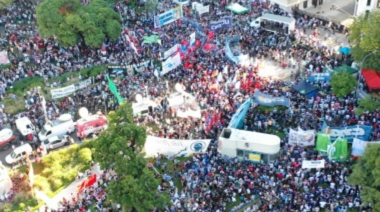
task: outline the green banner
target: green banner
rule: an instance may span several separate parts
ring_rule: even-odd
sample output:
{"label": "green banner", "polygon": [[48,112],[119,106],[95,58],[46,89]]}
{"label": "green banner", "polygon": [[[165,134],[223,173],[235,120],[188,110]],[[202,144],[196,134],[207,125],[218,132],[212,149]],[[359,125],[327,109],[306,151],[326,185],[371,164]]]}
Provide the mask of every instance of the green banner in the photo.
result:
{"label": "green banner", "polygon": [[347,139],[345,138],[337,138],[336,141],[328,146],[328,151],[327,149],[329,159],[334,160],[341,162],[347,161],[346,160],[348,156],[348,152]]}
{"label": "green banner", "polygon": [[153,35],[149,36],[143,36],[144,42],[145,43],[149,44],[154,43],[158,43],[159,41],[159,36],[157,35]]}
{"label": "green banner", "polygon": [[114,82],[110,79],[108,75],[107,74],[107,78],[110,91],[116,96],[119,103],[120,104],[121,102],[122,104],[124,100],[123,99],[120,95]]}
{"label": "green banner", "polygon": [[330,137],[328,135],[320,133],[318,133],[317,138],[316,150],[321,153],[327,153],[327,149],[329,144],[330,144]]}

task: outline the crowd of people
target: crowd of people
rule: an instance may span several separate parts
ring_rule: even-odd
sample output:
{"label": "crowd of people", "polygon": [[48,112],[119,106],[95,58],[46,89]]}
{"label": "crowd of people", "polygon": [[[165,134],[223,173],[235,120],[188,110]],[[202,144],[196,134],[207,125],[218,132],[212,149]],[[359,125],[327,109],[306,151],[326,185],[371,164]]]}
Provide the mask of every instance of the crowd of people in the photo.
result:
{"label": "crowd of people", "polygon": [[[143,11],[139,17],[126,1],[117,2],[113,8],[121,15],[125,29],[136,42],[137,53],[121,35],[118,42],[105,41],[102,49],[91,48],[80,44],[64,49],[52,38],[44,39],[39,36],[36,25],[35,7],[38,2],[15,0],[14,4],[0,18],[6,32],[1,35],[1,45],[6,48],[12,65],[0,73],[2,98],[25,98],[26,110],[14,116],[7,114],[7,108],[0,107],[0,118],[3,123],[11,123],[14,127],[14,120],[27,115],[39,130],[43,127],[45,119],[53,120],[65,112],[75,114],[80,107],[87,107],[92,114],[101,110],[104,114],[118,107],[117,100],[107,87],[106,70],[95,77],[94,84],[75,93],[61,101],[46,100],[46,115],[42,103],[41,92],[37,89],[28,91],[21,97],[5,93],[16,81],[32,76],[44,77],[45,82],[66,72],[71,72],[104,64],[129,65],[151,60],[160,60],[163,52],[189,38],[190,34],[197,32],[196,38],[203,44],[211,44],[216,48],[205,51],[202,46],[182,55],[183,65],[162,76],[160,68],[154,62],[146,64],[142,71],[135,75],[120,75],[113,78],[121,96],[129,102],[135,102],[137,93],[157,102],[163,109],[150,111],[149,115],[135,118],[136,123],[147,127],[149,134],[161,137],[181,139],[216,139],[222,129],[227,126],[233,114],[246,99],[252,98],[256,89],[265,94],[288,97],[291,101],[291,106],[283,110],[263,110],[253,105],[249,109],[244,122],[244,130],[276,134],[298,126],[304,129],[320,130],[324,121],[330,126],[345,126],[357,124],[373,126],[372,139],[380,139],[380,110],[358,116],[353,112],[358,103],[354,94],[341,98],[332,95],[329,82],[321,81],[313,83],[320,91],[317,96],[310,98],[294,91],[290,87],[314,72],[326,72],[343,64],[343,59],[336,50],[322,42],[338,32],[344,31],[344,27],[315,18],[287,12],[268,2],[257,0],[240,3],[252,9],[248,14],[236,14],[226,11],[224,3],[206,2],[210,7],[210,12],[199,16],[188,7],[184,7],[184,16],[189,21],[179,20],[161,27],[158,31],[153,28],[153,23]],[[303,159],[327,159],[310,149],[287,146],[285,136],[282,140],[282,151],[277,161],[265,165],[225,158],[216,152],[215,144],[211,145],[207,154],[194,156],[193,160],[180,164],[171,175],[182,182],[182,190],[171,185],[173,207],[166,209],[171,212],[192,209],[192,211],[226,211],[227,202],[249,203],[259,199],[256,209],[246,209],[249,211],[317,211],[321,208],[329,208],[334,211],[346,211],[351,208],[371,210],[369,206],[361,204],[359,187],[347,185],[347,177],[350,172],[349,167],[332,161],[328,162],[325,168],[315,172],[301,169],[300,164]],[[165,100],[175,90],[176,84],[180,84],[184,90],[194,96],[202,111],[201,118],[176,116],[176,108],[170,106]],[[297,18],[295,34],[289,34],[282,30],[274,32],[248,26],[250,22],[263,13],[268,13]],[[239,66],[225,57],[224,41],[228,36],[240,36],[240,41],[232,45],[233,51],[242,54],[247,54],[253,59],[249,66]],[[260,77],[260,71],[266,71],[262,61],[272,61],[279,66],[287,67],[292,73],[290,82],[271,77]],[[104,201],[105,191],[100,187],[87,191],[85,198],[75,199],[75,207]],[[210,22],[218,20],[224,16],[231,16],[234,24],[230,27],[213,32],[207,29]],[[142,35],[160,35],[161,44],[142,44]],[[157,13],[173,8],[176,4],[166,1],[159,4]],[[156,123],[157,129],[150,128],[149,123]],[[67,210],[73,205],[63,201]],[[192,24],[189,20],[198,23],[202,30]],[[60,81],[49,86],[58,86]]]}

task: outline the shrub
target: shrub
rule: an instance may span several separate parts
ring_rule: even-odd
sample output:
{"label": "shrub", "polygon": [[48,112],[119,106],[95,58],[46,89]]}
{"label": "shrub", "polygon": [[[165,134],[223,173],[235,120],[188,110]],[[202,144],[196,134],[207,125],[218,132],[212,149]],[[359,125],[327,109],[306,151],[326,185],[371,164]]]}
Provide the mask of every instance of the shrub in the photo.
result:
{"label": "shrub", "polygon": [[10,89],[9,89],[7,93],[10,94],[15,94],[21,97],[25,94],[25,92],[35,87],[41,87],[41,88],[45,86],[44,79],[41,77],[28,77],[21,79],[14,83],[13,87]]}
{"label": "shrub", "polygon": [[78,162],[84,164],[88,164],[92,159],[92,153],[90,149],[88,148],[83,148],[79,150],[78,155]]}
{"label": "shrub", "polygon": [[60,189],[58,188],[62,187],[63,183],[61,179],[56,177],[54,177],[52,176],[48,181],[52,189],[55,190]]}
{"label": "shrub", "polygon": [[29,199],[30,197],[31,199],[31,194],[29,193],[23,192],[22,192],[15,194],[15,195],[13,199],[13,203],[16,205],[19,205],[20,208],[21,206],[19,204],[23,203]]}
{"label": "shrub", "polygon": [[0,204],[0,211],[9,212],[13,211],[12,210],[12,204],[7,202]]}
{"label": "shrub", "polygon": [[35,175],[34,180],[34,181],[33,185],[37,188],[41,190],[46,192],[51,190],[50,185],[47,179],[43,176],[39,175]]}

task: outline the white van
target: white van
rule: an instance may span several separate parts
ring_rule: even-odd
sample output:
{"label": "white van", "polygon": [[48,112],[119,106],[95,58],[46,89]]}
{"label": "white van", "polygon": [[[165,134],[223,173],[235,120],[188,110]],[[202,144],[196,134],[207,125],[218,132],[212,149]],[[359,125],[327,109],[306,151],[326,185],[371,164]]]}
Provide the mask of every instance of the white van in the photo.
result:
{"label": "white van", "polygon": [[146,116],[149,114],[149,110],[153,110],[151,111],[158,110],[162,110],[162,107],[153,101],[149,100],[143,100],[143,102],[133,103],[132,102],[133,115],[136,116]]}
{"label": "white van", "polygon": [[36,134],[36,130],[35,127],[29,119],[28,117],[23,117],[21,118],[20,118],[15,121],[16,127],[20,133],[24,136],[26,136],[30,134]]}
{"label": "white van", "polygon": [[6,163],[11,164],[15,164],[21,161],[21,160],[26,158],[26,156],[29,156],[33,154],[33,150],[29,143],[25,144],[24,144],[16,148],[8,155],[7,155],[5,159]]}
{"label": "white van", "polygon": [[75,131],[75,124],[72,119],[72,116],[69,114],[63,114],[57,119],[53,121],[49,121],[41,130],[38,135],[40,141],[43,142],[49,138],[55,136],[59,136],[63,135],[70,134]]}

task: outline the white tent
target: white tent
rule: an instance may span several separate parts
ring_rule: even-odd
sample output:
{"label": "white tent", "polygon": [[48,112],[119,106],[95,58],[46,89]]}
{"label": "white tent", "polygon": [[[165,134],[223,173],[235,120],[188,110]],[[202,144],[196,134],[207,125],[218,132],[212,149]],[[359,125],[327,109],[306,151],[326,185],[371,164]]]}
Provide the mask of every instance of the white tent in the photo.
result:
{"label": "white tent", "polygon": [[230,5],[227,8],[227,10],[229,10],[235,13],[240,14],[244,13],[249,11],[249,9],[244,7],[237,3],[234,3]]}
{"label": "white tent", "polygon": [[261,22],[265,21],[272,21],[282,23],[287,25],[288,27],[288,34],[293,31],[295,30],[295,20],[294,18],[286,17],[283,16],[266,13],[263,16],[259,17]]}
{"label": "white tent", "polygon": [[0,197],[2,199],[6,193],[7,195],[11,190],[13,186],[13,184],[7,170],[6,169],[0,162]]}

